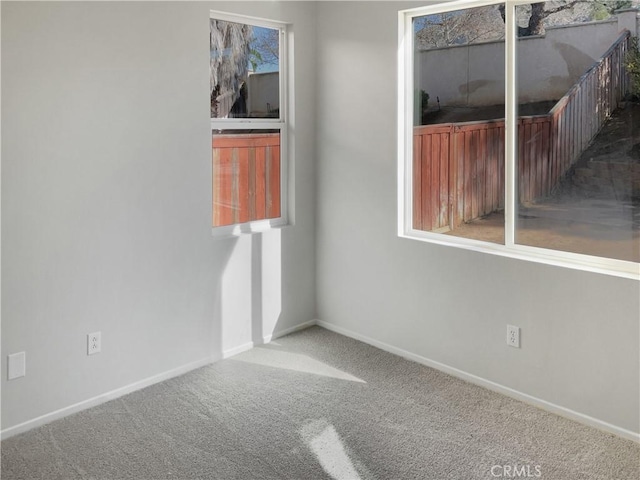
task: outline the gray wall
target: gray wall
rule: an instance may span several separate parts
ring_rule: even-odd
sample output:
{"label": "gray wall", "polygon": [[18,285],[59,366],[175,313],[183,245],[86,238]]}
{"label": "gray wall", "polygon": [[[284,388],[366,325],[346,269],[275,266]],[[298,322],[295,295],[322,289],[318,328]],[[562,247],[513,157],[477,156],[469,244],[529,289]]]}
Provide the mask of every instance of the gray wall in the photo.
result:
{"label": "gray wall", "polygon": [[[252,3],[44,2],[2,3],[2,429],[7,428],[141,380],[204,359],[218,358],[226,351],[315,318],[314,91],[315,5],[306,3]],[[211,148],[209,115],[208,28],[209,8],[295,22],[296,75],[295,132],[295,226],[268,233],[225,240],[211,238]],[[6,354],[27,351],[27,376],[7,383]],[[102,354],[86,356],[86,333],[102,331]]]}
{"label": "gray wall", "polygon": [[[521,38],[517,46],[517,53],[521,60],[518,64],[518,95],[521,102],[525,103],[560,99],[590,66],[602,56],[619,37],[617,20],[549,28],[544,36]],[[435,105],[436,96],[440,98],[441,105],[474,106],[504,104],[505,88],[504,61],[504,41],[435,49],[420,52],[419,87],[431,95],[430,104]]]}
{"label": "gray wall", "polygon": [[[347,330],[436,361],[626,429],[639,432],[639,327],[640,301],[637,281],[561,268],[397,238],[396,94],[397,10],[406,4],[375,2],[329,3],[318,6],[318,264],[318,318]],[[522,349],[506,347],[506,324],[519,325],[522,330]]]}
{"label": "gray wall", "polygon": [[273,110],[279,107],[279,72],[268,72],[266,73],[255,73],[250,75],[248,80],[249,88],[248,108],[249,112],[264,115],[268,113],[267,104],[269,104]]}

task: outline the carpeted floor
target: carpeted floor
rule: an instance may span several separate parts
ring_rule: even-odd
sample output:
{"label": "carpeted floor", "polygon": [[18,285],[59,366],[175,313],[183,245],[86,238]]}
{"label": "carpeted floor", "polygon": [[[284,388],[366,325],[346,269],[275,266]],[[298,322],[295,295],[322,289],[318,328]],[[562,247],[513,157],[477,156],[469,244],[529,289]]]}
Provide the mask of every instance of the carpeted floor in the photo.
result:
{"label": "carpeted floor", "polygon": [[2,442],[2,479],[279,479],[478,479],[513,478],[626,480],[640,478],[640,445],[575,423],[315,326],[228,359],[55,422]]}

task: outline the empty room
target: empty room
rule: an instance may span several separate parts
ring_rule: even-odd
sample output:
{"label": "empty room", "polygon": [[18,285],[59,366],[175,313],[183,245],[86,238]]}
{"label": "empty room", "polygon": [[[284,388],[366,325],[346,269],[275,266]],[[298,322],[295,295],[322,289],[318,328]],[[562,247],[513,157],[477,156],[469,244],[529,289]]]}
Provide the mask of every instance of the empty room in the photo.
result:
{"label": "empty room", "polygon": [[1,474],[3,480],[110,479],[473,480],[477,479],[620,480],[640,477],[640,2],[595,0],[317,1],[1,1]]}

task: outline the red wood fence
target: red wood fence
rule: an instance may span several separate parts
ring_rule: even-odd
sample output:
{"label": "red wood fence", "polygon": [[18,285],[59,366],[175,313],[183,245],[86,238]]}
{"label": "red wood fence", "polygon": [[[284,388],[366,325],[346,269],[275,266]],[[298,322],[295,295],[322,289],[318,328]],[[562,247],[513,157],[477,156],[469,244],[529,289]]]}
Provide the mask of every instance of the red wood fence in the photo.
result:
{"label": "red wood fence", "polygon": [[413,190],[414,194],[414,228],[429,231],[443,229],[489,213],[504,205],[504,120],[490,122],[470,122],[462,124],[446,124],[418,127],[414,130]]}
{"label": "red wood fence", "polygon": [[219,226],[280,217],[280,133],[261,133],[259,134],[214,134],[212,138],[213,204],[212,226]]}
{"label": "red wood fence", "polygon": [[[413,135],[413,228],[428,231],[444,231],[492,212],[504,208],[504,174],[505,128],[504,120],[440,124],[415,127]],[[518,149],[517,153],[518,197],[521,203],[530,202],[550,194],[558,182],[587,147],[628,90],[628,78],[623,63],[630,41],[629,32],[625,32],[600,59],[588,70],[547,115],[519,117],[517,127]]]}

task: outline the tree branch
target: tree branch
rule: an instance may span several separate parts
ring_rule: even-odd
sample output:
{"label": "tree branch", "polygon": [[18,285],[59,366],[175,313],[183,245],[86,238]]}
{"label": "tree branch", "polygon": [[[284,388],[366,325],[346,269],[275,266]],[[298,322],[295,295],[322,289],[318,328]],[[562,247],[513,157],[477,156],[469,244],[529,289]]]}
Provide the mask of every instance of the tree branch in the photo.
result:
{"label": "tree branch", "polygon": [[580,0],[573,0],[568,3],[564,5],[559,6],[553,9],[548,10],[544,9],[540,17],[545,18],[556,13],[573,8],[578,2]]}

